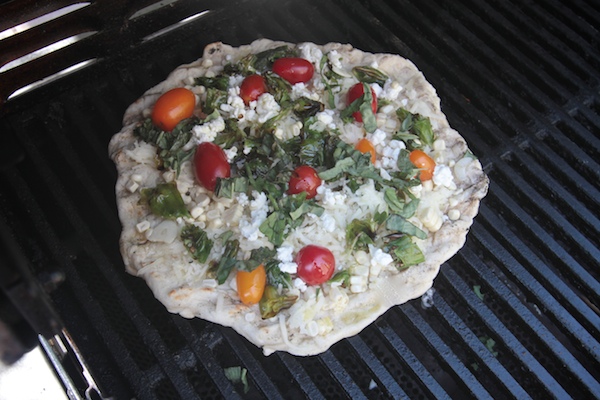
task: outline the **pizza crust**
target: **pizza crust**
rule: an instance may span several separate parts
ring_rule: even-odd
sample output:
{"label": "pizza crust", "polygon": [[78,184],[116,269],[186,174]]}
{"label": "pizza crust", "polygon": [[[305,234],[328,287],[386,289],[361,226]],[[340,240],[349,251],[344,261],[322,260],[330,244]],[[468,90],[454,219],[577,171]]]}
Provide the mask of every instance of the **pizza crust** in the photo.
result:
{"label": "pizza crust", "polygon": [[[119,247],[128,273],[144,278],[156,298],[164,304],[168,311],[189,318],[197,317],[232,328],[262,349],[267,356],[276,350],[302,356],[321,353],[340,340],[358,333],[390,308],[420,296],[431,287],[441,265],[462,247],[478,210],[480,201],[487,194],[488,180],[478,160],[464,161],[453,198],[459,218],[455,220],[446,219],[438,231],[429,235],[420,245],[424,250],[426,261],[401,272],[371,281],[366,292],[346,296],[347,305],[339,312],[329,304],[320,304],[336,294],[334,289],[324,287],[322,295],[308,301],[309,309],[316,311],[315,319],[329,318],[331,328],[328,333],[312,336],[290,327],[291,310],[282,311],[274,318],[262,320],[256,306],[246,306],[240,303],[236,291],[232,289],[233,273],[225,284],[213,288],[201,279],[208,267],[191,262],[183,245],[178,239],[170,244],[151,242],[139,232],[138,223],[154,218],[145,207],[140,206],[139,190],[132,190],[132,184],[141,177],[144,187],[151,187],[164,179],[162,172],[156,170],[151,157],[132,157],[132,151],[140,145],[132,130],[146,117],[157,98],[167,90],[190,84],[193,77],[203,76],[212,65],[221,65],[228,55],[238,59],[243,56],[287,43],[261,39],[238,49],[222,43],[214,43],[207,46],[201,59],[177,68],[161,83],[150,89],[125,111],[122,130],[113,137],[109,146],[109,152],[117,167],[116,196],[119,216],[123,226]],[[323,53],[332,50],[344,55],[344,62],[353,65],[369,65],[376,61],[379,69],[411,89],[409,111],[430,117],[436,136],[445,140],[446,153],[460,160],[469,149],[463,138],[451,128],[440,106],[440,100],[436,92],[413,63],[397,55],[367,53],[346,45],[331,43],[320,47]]]}

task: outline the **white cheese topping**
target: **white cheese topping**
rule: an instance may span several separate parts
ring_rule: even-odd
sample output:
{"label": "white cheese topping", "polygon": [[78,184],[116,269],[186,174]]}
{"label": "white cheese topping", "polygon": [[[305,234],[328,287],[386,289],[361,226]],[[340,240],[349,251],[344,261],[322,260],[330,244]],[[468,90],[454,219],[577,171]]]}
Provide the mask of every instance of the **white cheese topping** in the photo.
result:
{"label": "white cheese topping", "polygon": [[194,126],[192,130],[195,138],[196,143],[208,142],[212,142],[214,140],[218,133],[222,132],[225,128],[225,123],[223,118],[220,116],[213,120],[207,122],[203,124]]}

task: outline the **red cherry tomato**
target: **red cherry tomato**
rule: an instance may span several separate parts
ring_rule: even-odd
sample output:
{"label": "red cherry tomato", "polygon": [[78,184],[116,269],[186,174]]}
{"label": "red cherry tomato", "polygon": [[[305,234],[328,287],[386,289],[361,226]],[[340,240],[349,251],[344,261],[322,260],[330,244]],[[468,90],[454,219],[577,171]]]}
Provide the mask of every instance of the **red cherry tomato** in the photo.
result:
{"label": "red cherry tomato", "polygon": [[273,65],[272,70],[278,75],[293,85],[300,82],[306,83],[313,77],[314,69],[312,63],[305,59],[292,57],[284,57],[276,60]]}
{"label": "red cherry tomato", "polygon": [[[348,106],[354,101],[359,98],[364,94],[363,83],[358,83],[351,87],[348,93]],[[372,101],[371,106],[373,113],[377,113],[377,98],[375,93],[371,87]],[[358,123],[363,121],[361,113],[357,111],[352,114],[354,118]]]}
{"label": "red cherry tomato", "polygon": [[194,93],[187,89],[183,88],[176,88],[168,91],[159,97],[155,104],[151,114],[151,119],[156,126],[165,131],[171,131],[181,121],[192,116],[196,101]]}
{"label": "red cherry tomato", "polygon": [[421,150],[413,150],[409,155],[410,160],[420,171],[420,181],[426,181],[432,179],[434,170],[436,165],[435,161],[429,156]]}
{"label": "red cherry tomato", "polygon": [[260,75],[254,74],[246,77],[242,82],[240,89],[240,96],[247,106],[251,101],[257,100],[259,96],[267,92],[266,80]]}
{"label": "red cherry tomato", "polygon": [[332,276],[335,270],[335,259],[331,251],[326,248],[314,245],[307,245],[300,250],[297,255],[295,260],[298,266],[297,274],[307,285],[319,285],[329,280]]}
{"label": "red cherry tomato", "polygon": [[250,272],[239,270],[236,276],[237,289],[240,299],[244,304],[249,305],[255,304],[259,302],[264,292],[267,280],[265,266],[262,264]]}
{"label": "red cherry tomato", "polygon": [[228,178],[230,175],[230,165],[227,160],[227,157],[221,147],[211,142],[203,142],[197,146],[194,158],[194,163],[196,178],[201,185],[210,191],[214,191],[216,184],[218,178]]}
{"label": "red cherry tomato", "polygon": [[363,138],[356,144],[355,148],[364,154],[366,153],[370,153],[371,157],[371,161],[374,165],[376,161],[376,151],[371,141],[365,138]]}
{"label": "red cherry tomato", "polygon": [[317,189],[321,184],[322,182],[315,169],[306,165],[298,167],[292,172],[289,182],[288,194],[297,194],[303,192],[307,193],[306,199],[311,199],[315,197],[317,193]]}

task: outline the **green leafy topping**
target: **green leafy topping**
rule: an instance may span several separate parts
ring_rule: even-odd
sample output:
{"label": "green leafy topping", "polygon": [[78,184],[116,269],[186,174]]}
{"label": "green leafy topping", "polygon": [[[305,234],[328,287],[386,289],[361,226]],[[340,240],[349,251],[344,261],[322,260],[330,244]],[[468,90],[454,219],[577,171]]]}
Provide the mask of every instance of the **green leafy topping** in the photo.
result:
{"label": "green leafy topping", "polygon": [[376,83],[383,87],[388,78],[386,74],[379,70],[375,68],[368,66],[357,66],[352,69],[352,72],[359,82],[362,82],[370,84],[372,83]]}
{"label": "green leafy topping", "polygon": [[340,116],[344,122],[351,122],[354,120],[352,116],[357,111],[361,113],[365,130],[370,133],[374,132],[377,128],[377,124],[375,115],[372,109],[372,103],[373,99],[371,89],[369,85],[365,83],[362,83],[363,87],[363,95],[356,99],[346,108],[340,113]]}
{"label": "green leafy topping", "polygon": [[189,149],[183,149],[192,136],[192,128],[200,122],[195,118],[186,119],[182,121],[170,132],[164,131],[154,125],[149,117],[143,123],[134,129],[134,135],[140,138],[146,142],[154,145],[158,148],[157,152],[159,168],[173,168],[179,175],[181,164],[191,158],[194,154],[195,148]]}
{"label": "green leafy topping", "polygon": [[480,300],[484,300],[484,294],[481,293],[481,286],[479,285],[474,285],[473,288],[474,293],[475,293]]}
{"label": "green leafy topping", "polygon": [[313,200],[306,200],[306,191],[300,193],[283,197],[275,203],[275,211],[270,214],[261,225],[258,229],[276,246],[280,246],[291,231],[302,224],[304,214],[312,213],[318,216],[322,215],[324,209]]}
{"label": "green leafy topping", "polygon": [[[405,218],[409,218],[413,216],[416,211],[418,204],[419,200],[413,196],[410,202],[406,202],[398,197],[398,193],[395,189],[391,188],[386,188],[384,192],[384,199],[389,207],[390,211]],[[406,193],[410,195],[410,191]]]}
{"label": "green leafy topping", "polygon": [[350,279],[351,275],[349,271],[350,270],[344,270],[337,272],[329,281],[329,283],[341,282],[341,286],[345,288],[350,286]]}
{"label": "green leafy topping", "polygon": [[409,236],[402,236],[389,242],[386,246],[388,250],[398,263],[397,266],[399,270],[403,270],[413,265],[416,265],[425,261],[425,258],[419,247],[413,242]]}
{"label": "green leafy topping", "polygon": [[279,261],[275,260],[271,260],[265,264],[267,279],[268,284],[276,287],[280,286],[284,288],[292,288],[292,283],[291,276],[289,273],[281,271],[279,267]]}
{"label": "green leafy topping", "polygon": [[291,307],[297,300],[299,296],[293,295],[280,294],[275,287],[271,285],[267,285],[259,304],[262,319],[267,319],[275,316],[282,310]]}
{"label": "green leafy topping", "polygon": [[195,78],[194,83],[199,86],[203,86],[207,89],[216,89],[220,91],[227,91],[229,86],[229,75],[222,74],[215,77],[199,77]]}
{"label": "green leafy topping", "polygon": [[263,72],[269,70],[276,59],[284,57],[297,57],[297,51],[293,48],[284,45],[276,48],[270,49],[254,54],[250,54],[242,58],[235,64],[226,65],[224,69],[224,73],[229,74],[240,73],[238,74],[247,75]]}
{"label": "green leafy topping", "polygon": [[147,203],[152,213],[156,215],[169,219],[175,219],[179,217],[189,217],[190,215],[177,188],[176,184],[171,182],[172,183],[162,183],[153,188],[146,188],[141,190],[141,200]]}
{"label": "green leafy topping", "polygon": [[224,373],[227,379],[234,384],[242,383],[244,390],[245,395],[249,390],[249,386],[247,378],[247,369],[239,366],[224,368]]}
{"label": "green leafy topping", "polygon": [[227,92],[225,91],[214,88],[207,88],[206,93],[206,99],[204,103],[203,112],[209,114],[219,110],[221,105],[226,103],[227,99]]}
{"label": "green leafy topping", "polygon": [[209,238],[204,230],[194,225],[188,224],[181,230],[181,238],[185,247],[190,253],[194,259],[201,263],[206,263],[213,245],[213,241]]}
{"label": "green leafy topping", "polygon": [[221,258],[218,262],[215,267],[216,271],[216,277],[219,284],[223,284],[227,279],[233,268],[238,264],[237,255],[239,248],[239,240],[230,240],[225,243],[225,247],[224,252]]}
{"label": "green leafy topping", "polygon": [[233,198],[234,193],[244,193],[248,191],[249,186],[247,178],[238,176],[239,177],[222,178],[218,178],[217,181],[214,192],[216,196],[221,197],[229,198]]}
{"label": "green leafy topping", "polygon": [[394,135],[394,139],[403,140],[410,149],[421,148],[425,145],[432,146],[435,139],[431,123],[429,118],[418,114],[414,114],[400,107],[396,112],[398,118],[401,124],[399,132]]}
{"label": "green leafy topping", "polygon": [[414,236],[420,239],[426,239],[427,235],[425,232],[414,225],[405,218],[401,216],[396,214],[391,214],[388,218],[386,222],[386,228],[389,230],[402,233],[409,235]]}
{"label": "green leafy topping", "polygon": [[331,65],[327,54],[324,54],[320,60],[319,67],[323,83],[325,87],[327,105],[329,109],[335,109],[335,99],[334,90],[338,91],[340,87],[339,81],[344,77],[334,72]]}
{"label": "green leafy topping", "polygon": [[216,136],[213,142],[218,145],[225,149],[229,149],[235,146],[243,147],[243,143],[247,136],[246,132],[245,132],[239,128],[238,121],[230,118],[225,120],[225,129]]}
{"label": "green leafy topping", "polygon": [[495,340],[494,340],[488,336],[480,336],[479,339],[492,354],[495,358],[496,356],[497,358],[498,352],[494,350],[495,344],[496,344]]}
{"label": "green leafy topping", "polygon": [[354,219],[346,228],[346,238],[347,248],[351,250],[367,250],[369,244],[374,244],[374,240],[377,226],[373,221]]}

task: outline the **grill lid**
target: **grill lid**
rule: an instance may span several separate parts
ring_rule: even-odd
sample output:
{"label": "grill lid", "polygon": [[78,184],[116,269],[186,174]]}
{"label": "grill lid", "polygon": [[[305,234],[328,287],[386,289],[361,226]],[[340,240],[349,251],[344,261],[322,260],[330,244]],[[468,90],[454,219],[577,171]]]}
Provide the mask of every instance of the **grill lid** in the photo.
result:
{"label": "grill lid", "polygon": [[[116,2],[101,0],[89,3],[54,2],[41,8],[34,0],[0,4],[0,96],[5,103],[1,112],[0,219],[11,231],[19,251],[26,256],[35,276],[58,271],[66,276],[65,282],[50,294],[56,308],[99,383],[114,398],[186,398],[254,397],[367,398],[528,397],[591,398],[600,393],[599,298],[600,223],[598,216],[600,193],[600,53],[599,46],[600,6],[592,2],[475,2],[349,1],[236,1],[225,4],[169,1],[154,4],[150,1]],[[347,42],[367,51],[398,53],[412,60],[438,90],[445,114],[481,159],[492,183],[463,249],[443,266],[434,286],[433,306],[426,308],[417,300],[392,309],[357,336],[342,341],[320,356],[300,358],[281,352],[268,357],[231,330],[198,319],[188,320],[167,313],[140,279],[126,275],[118,249],[119,225],[114,198],[115,168],[105,153],[110,137],[121,128],[122,113],[144,90],[160,81],[176,66],[198,58],[205,44],[218,40],[238,46],[259,37],[290,41]],[[9,37],[5,30],[58,9],[63,14]],[[227,379],[224,369],[238,366],[247,369],[248,389]],[[30,52],[64,39],[63,47],[41,56]],[[33,83],[33,90],[14,92]]]}

